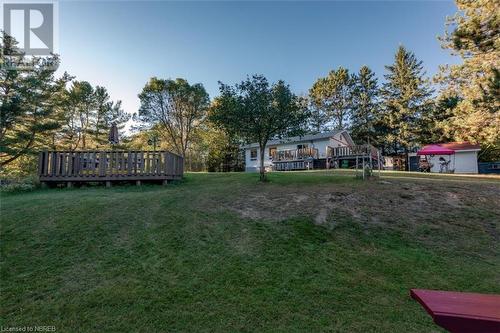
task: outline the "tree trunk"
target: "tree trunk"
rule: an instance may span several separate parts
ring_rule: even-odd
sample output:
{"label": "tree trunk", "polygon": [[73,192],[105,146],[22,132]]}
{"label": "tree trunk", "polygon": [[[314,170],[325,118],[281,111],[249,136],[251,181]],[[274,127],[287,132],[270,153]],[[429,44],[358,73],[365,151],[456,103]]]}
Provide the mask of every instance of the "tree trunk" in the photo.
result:
{"label": "tree trunk", "polygon": [[264,146],[260,145],[260,181],[264,181],[263,182],[267,180],[266,177],[264,165],[265,147],[265,143]]}

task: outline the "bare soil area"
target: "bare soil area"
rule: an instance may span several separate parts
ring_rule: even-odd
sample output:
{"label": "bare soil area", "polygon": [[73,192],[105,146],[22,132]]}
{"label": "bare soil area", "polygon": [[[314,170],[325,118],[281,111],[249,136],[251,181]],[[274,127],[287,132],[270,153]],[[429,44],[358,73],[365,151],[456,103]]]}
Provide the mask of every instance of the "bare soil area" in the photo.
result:
{"label": "bare soil area", "polygon": [[326,184],[291,186],[256,186],[234,196],[223,206],[244,218],[278,221],[299,216],[311,217],[315,223],[332,229],[344,221],[351,221],[361,225],[364,230],[372,228],[387,228],[400,230],[406,233],[412,233],[417,237],[433,239],[437,237],[427,237],[435,230],[441,230],[441,234],[452,239],[455,232],[476,232],[500,241],[500,185],[495,183],[477,182],[448,182],[437,180],[376,179],[371,181],[340,184]]}

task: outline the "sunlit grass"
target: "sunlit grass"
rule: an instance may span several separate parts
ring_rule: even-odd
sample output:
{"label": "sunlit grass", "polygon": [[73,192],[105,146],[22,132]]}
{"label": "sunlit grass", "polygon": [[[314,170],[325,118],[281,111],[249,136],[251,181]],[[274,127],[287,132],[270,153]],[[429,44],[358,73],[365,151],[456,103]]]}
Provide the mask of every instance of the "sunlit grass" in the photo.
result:
{"label": "sunlit grass", "polygon": [[[30,193],[1,194],[1,326],[55,325],[58,332],[134,331],[151,332],[249,331],[288,332],[424,332],[439,331],[421,307],[409,298],[409,287],[499,293],[500,258],[495,238],[500,211],[480,199],[444,215],[430,215],[423,225],[405,231],[403,221],[393,221],[367,228],[345,212],[334,212],[335,226],[315,226],[313,217],[300,215],[283,220],[247,219],[228,209],[237,198],[244,198],[249,191],[268,196],[286,188],[290,191],[362,190],[373,185],[373,200],[379,200],[378,186],[401,187],[398,179],[390,179],[391,185],[378,185],[377,181],[364,182],[346,174],[323,172],[269,173],[269,183],[259,184],[257,174],[188,174],[183,181],[167,186],[128,186],[38,190]],[[478,229],[462,232],[468,223],[486,223],[492,235]],[[449,245],[450,239],[460,244],[471,244],[466,252]],[[454,220],[445,228],[441,228],[442,219]],[[444,186],[438,180],[425,186]],[[387,206],[388,214],[399,207]]]}

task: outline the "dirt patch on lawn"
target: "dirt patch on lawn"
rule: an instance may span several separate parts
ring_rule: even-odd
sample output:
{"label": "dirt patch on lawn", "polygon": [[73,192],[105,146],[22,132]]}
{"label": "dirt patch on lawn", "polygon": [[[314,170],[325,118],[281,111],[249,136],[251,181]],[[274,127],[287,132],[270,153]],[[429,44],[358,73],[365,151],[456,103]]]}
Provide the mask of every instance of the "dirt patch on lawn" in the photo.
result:
{"label": "dirt patch on lawn", "polygon": [[250,188],[245,192],[232,197],[232,200],[223,203],[224,208],[232,211],[244,218],[276,221],[299,216],[311,217],[315,224],[333,227],[345,220],[357,222],[365,228],[387,228],[398,229],[413,233],[418,237],[426,237],[436,229],[450,228],[450,232],[461,232],[484,231],[494,238],[499,239],[500,203],[500,185],[488,183],[455,183],[424,180],[420,181],[392,180],[371,181],[342,184],[327,184],[303,186],[280,186],[272,184]]}

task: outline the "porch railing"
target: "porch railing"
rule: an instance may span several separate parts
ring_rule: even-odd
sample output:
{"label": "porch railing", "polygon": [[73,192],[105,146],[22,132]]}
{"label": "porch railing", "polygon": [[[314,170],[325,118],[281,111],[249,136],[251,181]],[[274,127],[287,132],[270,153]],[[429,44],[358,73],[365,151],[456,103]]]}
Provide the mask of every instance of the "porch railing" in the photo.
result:
{"label": "porch railing", "polygon": [[366,144],[361,145],[346,146],[336,147],[327,147],[327,157],[339,157],[360,156],[368,156],[377,157],[378,151],[374,146]]}
{"label": "porch railing", "polygon": [[289,150],[275,151],[272,155],[272,162],[288,161],[303,160],[310,158],[317,159],[319,155],[318,153],[318,149],[314,148],[300,148],[302,149]]}

